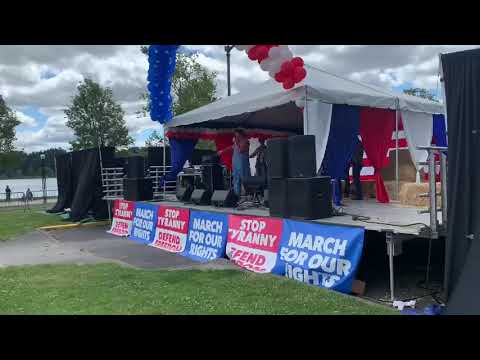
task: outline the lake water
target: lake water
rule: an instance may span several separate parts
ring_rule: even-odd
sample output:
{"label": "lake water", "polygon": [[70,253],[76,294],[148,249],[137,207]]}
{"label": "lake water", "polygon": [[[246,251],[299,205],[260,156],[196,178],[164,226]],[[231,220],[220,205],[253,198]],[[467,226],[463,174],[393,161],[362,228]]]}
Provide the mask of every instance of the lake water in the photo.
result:
{"label": "lake water", "polygon": [[[14,198],[14,193],[19,192],[25,193],[28,187],[34,194],[35,197],[42,192],[42,178],[35,178],[33,179],[10,179],[0,180],[0,198],[3,199],[6,186],[8,185],[12,192],[12,198]],[[57,182],[56,178],[46,178],[47,196],[57,196]]]}

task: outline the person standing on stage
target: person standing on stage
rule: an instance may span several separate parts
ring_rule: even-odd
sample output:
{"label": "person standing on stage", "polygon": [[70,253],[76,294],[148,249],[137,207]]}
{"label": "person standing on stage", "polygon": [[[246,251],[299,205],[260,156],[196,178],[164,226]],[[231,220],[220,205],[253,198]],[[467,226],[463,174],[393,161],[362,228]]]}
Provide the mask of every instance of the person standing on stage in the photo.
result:
{"label": "person standing on stage", "polygon": [[250,158],[252,158],[256,157],[256,162],[255,166],[256,172],[255,176],[262,176],[262,177],[266,176],[266,151],[265,139],[259,139],[260,145],[250,156]]}
{"label": "person standing on stage", "polygon": [[[352,171],[354,187],[355,187],[355,196],[351,198],[354,200],[363,200],[362,188],[361,183],[360,177],[363,164],[363,160],[364,150],[362,142],[358,140],[357,146],[351,160]],[[347,170],[347,174],[345,190],[345,195],[348,196],[350,192],[349,179],[349,172],[350,164]]]}
{"label": "person standing on stage", "polygon": [[243,130],[238,129],[234,131],[233,148],[233,157],[232,161],[233,173],[233,187],[235,193],[239,198],[241,194],[241,187],[243,178],[251,175],[250,171],[249,152],[249,142],[248,138]]}

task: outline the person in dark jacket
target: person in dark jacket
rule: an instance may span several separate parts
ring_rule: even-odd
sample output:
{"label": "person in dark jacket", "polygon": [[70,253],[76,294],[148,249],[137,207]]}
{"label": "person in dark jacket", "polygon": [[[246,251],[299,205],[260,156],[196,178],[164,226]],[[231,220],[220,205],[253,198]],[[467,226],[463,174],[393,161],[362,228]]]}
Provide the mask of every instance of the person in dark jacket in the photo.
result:
{"label": "person in dark jacket", "polygon": [[6,202],[10,202],[11,200],[11,190],[8,185],[7,185],[5,189],[6,198]]}
{"label": "person in dark jacket", "polygon": [[363,200],[362,188],[360,178],[361,171],[363,166],[363,160],[364,150],[362,142],[359,139],[356,148],[351,161],[347,169],[347,175],[345,185],[345,196],[350,196],[349,171],[351,165],[352,167],[353,182],[355,189],[355,196],[351,197],[354,200]]}

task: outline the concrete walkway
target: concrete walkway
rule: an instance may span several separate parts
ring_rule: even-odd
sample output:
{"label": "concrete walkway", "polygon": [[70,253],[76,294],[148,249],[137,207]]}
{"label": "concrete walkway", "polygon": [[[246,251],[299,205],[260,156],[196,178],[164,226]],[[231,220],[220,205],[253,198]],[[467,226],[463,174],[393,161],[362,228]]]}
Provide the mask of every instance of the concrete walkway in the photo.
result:
{"label": "concrete walkway", "polygon": [[66,230],[59,230],[46,232],[42,231],[37,231],[16,239],[0,243],[0,267],[19,265],[54,264],[63,263],[85,264],[89,263],[112,262],[143,269],[161,269],[170,270],[193,269],[239,269],[226,259],[221,259],[204,264],[192,261],[185,257],[170,253],[123,238],[117,237],[106,233],[107,226],[88,226]]}

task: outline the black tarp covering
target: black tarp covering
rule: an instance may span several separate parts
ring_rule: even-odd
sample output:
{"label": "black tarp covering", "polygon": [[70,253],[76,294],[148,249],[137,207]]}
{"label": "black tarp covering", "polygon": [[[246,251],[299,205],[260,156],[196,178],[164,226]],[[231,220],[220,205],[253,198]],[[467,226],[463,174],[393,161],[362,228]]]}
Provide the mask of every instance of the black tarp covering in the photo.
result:
{"label": "black tarp covering", "polygon": [[[70,220],[75,221],[80,221],[86,217],[91,210],[95,219],[104,219],[108,218],[108,211],[107,202],[102,199],[102,191],[100,161],[98,149],[89,149],[72,153],[72,161],[74,170],[71,176],[78,176],[76,179],[76,187],[71,207]],[[113,160],[113,152],[112,148],[102,148],[102,157],[107,163]]]}
{"label": "black tarp covering", "polygon": [[480,272],[480,164],[480,153],[480,49],[468,51],[441,55],[447,112],[448,130],[448,230],[446,249],[445,283],[448,300],[445,314],[480,314],[480,288],[479,284]]}
{"label": "black tarp covering", "polygon": [[71,153],[56,155],[57,186],[58,190],[58,195],[57,202],[52,209],[46,211],[52,213],[59,213],[64,211],[65,209],[70,208],[72,200],[73,195],[72,188],[72,178],[71,173],[72,169],[71,165]]}

